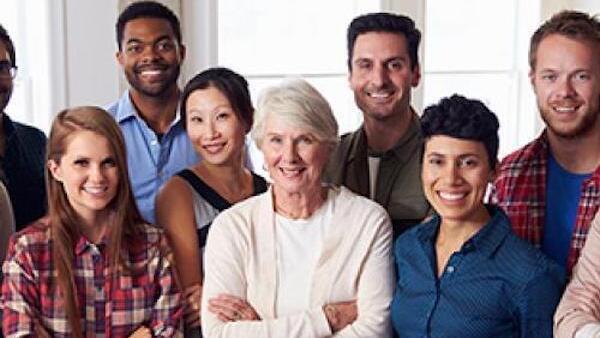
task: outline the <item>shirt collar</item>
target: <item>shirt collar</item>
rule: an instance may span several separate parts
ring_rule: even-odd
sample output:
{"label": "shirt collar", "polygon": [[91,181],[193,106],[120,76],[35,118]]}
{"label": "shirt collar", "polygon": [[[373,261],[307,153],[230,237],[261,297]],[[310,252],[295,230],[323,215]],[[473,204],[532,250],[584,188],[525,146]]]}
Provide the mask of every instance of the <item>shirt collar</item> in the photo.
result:
{"label": "shirt collar", "polygon": [[[137,118],[143,120],[139,114],[132,101],[129,90],[122,95],[122,96],[119,100],[119,108],[116,113],[116,119],[118,123],[120,123],[128,119],[133,118]],[[181,101],[179,101],[176,110],[175,118],[171,124],[171,128],[172,126],[181,124],[180,121],[180,107]]]}
{"label": "shirt collar", "polygon": [[102,238],[98,244],[95,244],[89,241],[85,236],[81,235],[80,235],[79,239],[76,241],[74,249],[75,255],[78,256],[82,254],[86,251],[93,246],[97,247],[99,251],[103,253],[104,251],[103,249],[106,247],[108,239],[106,235]]}
{"label": "shirt collar", "polygon": [[[489,221],[472,237],[464,243],[460,251],[465,252],[476,250],[487,256],[491,256],[501,244],[506,236],[510,233],[510,221],[503,211],[496,206],[486,205],[491,217]],[[440,216],[436,214],[428,220],[424,224],[417,232],[417,238],[425,245],[431,245],[435,243],[440,223]]]}
{"label": "shirt collar", "polygon": [[[417,142],[422,145],[421,139],[422,139],[420,120],[415,111],[411,108],[411,113],[412,115],[410,125],[402,137],[401,137],[393,148],[385,152],[375,155],[378,157],[385,158],[393,156],[401,160],[406,160],[413,155],[413,151],[407,151],[407,147],[409,147]],[[352,146],[349,159],[350,160],[357,156],[361,156],[361,154],[367,154],[368,157],[376,154],[369,153],[365,130],[364,131],[364,125],[358,130],[358,139]]]}

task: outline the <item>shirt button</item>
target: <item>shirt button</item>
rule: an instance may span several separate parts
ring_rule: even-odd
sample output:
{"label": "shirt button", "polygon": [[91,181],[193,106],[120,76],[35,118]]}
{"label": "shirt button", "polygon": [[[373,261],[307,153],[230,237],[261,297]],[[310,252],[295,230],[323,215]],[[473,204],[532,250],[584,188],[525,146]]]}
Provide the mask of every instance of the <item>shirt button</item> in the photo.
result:
{"label": "shirt button", "polygon": [[156,146],[158,143],[158,141],[156,140],[152,140],[151,143],[151,145]]}
{"label": "shirt button", "polygon": [[448,266],[446,270],[448,273],[453,273],[455,269],[453,266]]}

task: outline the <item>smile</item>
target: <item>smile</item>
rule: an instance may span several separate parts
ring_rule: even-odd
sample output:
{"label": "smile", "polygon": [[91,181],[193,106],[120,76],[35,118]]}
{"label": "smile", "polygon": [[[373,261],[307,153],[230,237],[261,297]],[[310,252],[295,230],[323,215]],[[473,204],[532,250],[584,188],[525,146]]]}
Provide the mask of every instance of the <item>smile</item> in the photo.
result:
{"label": "smile", "polygon": [[226,144],[226,142],[222,142],[220,143],[206,144],[201,146],[203,149],[210,154],[215,154],[220,152],[221,151],[222,151]]}
{"label": "smile", "polygon": [[452,202],[457,201],[464,199],[467,195],[467,193],[466,192],[460,193],[454,192],[454,193],[439,191],[437,193],[439,197],[443,200]]}
{"label": "smile", "polygon": [[108,190],[108,186],[103,185],[101,186],[84,186],[83,189],[85,192],[93,196],[97,196],[102,195]]}
{"label": "smile", "polygon": [[279,170],[283,175],[284,177],[289,178],[293,178],[298,176],[305,171],[306,168],[302,167],[294,168],[284,168],[280,167]]}

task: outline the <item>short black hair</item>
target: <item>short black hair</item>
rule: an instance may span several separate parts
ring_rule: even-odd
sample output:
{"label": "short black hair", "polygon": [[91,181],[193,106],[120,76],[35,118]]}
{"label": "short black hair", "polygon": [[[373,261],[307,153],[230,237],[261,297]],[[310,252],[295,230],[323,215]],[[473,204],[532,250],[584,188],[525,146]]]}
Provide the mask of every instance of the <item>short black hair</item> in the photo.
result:
{"label": "short black hair", "polygon": [[348,66],[349,70],[352,70],[353,47],[358,36],[365,33],[374,32],[382,32],[400,34],[404,35],[407,41],[407,45],[412,71],[419,64],[418,55],[418,50],[421,37],[421,32],[417,29],[413,20],[407,16],[390,13],[379,12],[381,13],[372,13],[359,16],[353,19],[347,30]]}
{"label": "short black hair", "polygon": [[496,167],[499,144],[498,128],[499,130],[499,122],[496,116],[485,104],[478,100],[465,98],[464,96],[455,94],[448,98],[443,98],[437,103],[426,108],[421,118],[421,127],[423,136],[426,140],[435,135],[443,135],[455,138],[482,142],[487,152],[490,166],[492,170]]}
{"label": "short black hair", "polygon": [[120,51],[123,38],[125,26],[129,21],[140,18],[156,18],[168,21],[174,33],[178,43],[181,44],[182,40],[180,22],[176,15],[167,7],[159,3],[152,1],[141,1],[133,3],[123,10],[123,11],[119,16],[116,25],[116,36],[118,48]]}
{"label": "short black hair", "polygon": [[237,116],[244,125],[246,132],[250,131],[253,124],[254,107],[253,107],[246,79],[239,74],[227,68],[219,67],[214,67],[206,70],[193,77],[186,85],[183,90],[181,97],[180,112],[181,118],[184,128],[188,128],[186,118],[187,113],[186,109],[187,101],[192,92],[213,87],[219,90],[228,100],[232,108]]}
{"label": "short black hair", "polygon": [[16,58],[14,45],[12,40],[10,36],[4,27],[0,24],[0,40],[4,43],[10,58],[10,61],[13,67],[16,67]]}

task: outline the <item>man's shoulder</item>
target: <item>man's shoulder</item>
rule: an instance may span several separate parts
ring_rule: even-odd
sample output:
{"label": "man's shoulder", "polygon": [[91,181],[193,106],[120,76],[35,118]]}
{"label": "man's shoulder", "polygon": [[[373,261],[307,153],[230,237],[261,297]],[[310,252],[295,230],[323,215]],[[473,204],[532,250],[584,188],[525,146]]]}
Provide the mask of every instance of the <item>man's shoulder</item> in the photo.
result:
{"label": "man's shoulder", "polygon": [[547,149],[547,145],[543,139],[537,138],[528,144],[504,157],[500,163],[500,172],[519,169],[542,163],[546,159]]}
{"label": "man's shoulder", "polygon": [[132,114],[133,107],[131,102],[129,98],[129,94],[126,90],[119,99],[103,107],[117,122]]}

